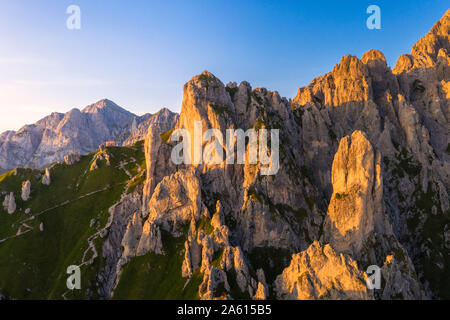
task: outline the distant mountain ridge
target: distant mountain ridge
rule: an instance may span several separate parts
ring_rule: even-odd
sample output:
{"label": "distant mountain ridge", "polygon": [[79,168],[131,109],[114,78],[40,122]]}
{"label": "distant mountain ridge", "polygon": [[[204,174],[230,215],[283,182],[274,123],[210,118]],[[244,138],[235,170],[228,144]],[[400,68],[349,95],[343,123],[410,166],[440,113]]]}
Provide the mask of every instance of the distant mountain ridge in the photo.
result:
{"label": "distant mountain ridge", "polygon": [[[146,140],[124,147],[108,147],[43,170],[17,169],[0,175],[0,264],[0,299],[247,299],[368,299],[387,300],[450,299],[450,79],[450,13],[449,9],[427,35],[420,39],[409,54],[402,55],[394,69],[390,69],[382,52],[370,49],[361,58],[347,55],[332,70],[299,89],[296,98],[288,99],[264,88],[253,88],[247,81],[225,83],[207,71],[193,77],[184,85],[181,111],[172,129],[168,131],[161,124],[171,113],[163,108],[155,118],[132,118],[106,103],[88,109],[96,112],[87,115],[79,111],[66,116],[51,115],[39,125],[18,133],[4,133],[12,139],[16,135],[29,135],[22,141],[33,141],[29,130],[55,125],[63,133],[77,120],[87,129],[95,118],[100,122],[93,132],[111,117],[117,118],[107,130],[115,130],[123,116],[128,125],[116,139],[126,144],[138,138],[148,125]],[[192,137],[196,122],[223,133],[230,128],[279,130],[279,171],[273,177],[262,174],[263,162],[236,164],[221,163],[177,164],[171,158],[176,143],[167,139],[173,129],[185,129]],[[66,281],[68,265],[81,266],[81,290],[68,290]],[[379,286],[368,286],[366,280],[377,280]],[[74,140],[85,132],[70,131]],[[248,159],[251,146],[249,142],[244,155]],[[209,142],[203,140],[201,146],[204,150]]]}
{"label": "distant mountain ridge", "polygon": [[113,141],[118,145],[126,145],[144,139],[149,125],[159,126],[163,129],[168,130],[174,125],[178,115],[165,108],[154,114],[146,114],[142,116],[138,116],[126,110],[110,100],[103,99],[80,110],[75,108],[66,113],[53,113],[31,125],[25,125],[18,131],[7,131],[0,134],[0,173],[17,167],[32,168],[40,168],[57,161],[61,161],[65,155],[72,153],[84,154],[97,149],[99,145],[108,141]]}

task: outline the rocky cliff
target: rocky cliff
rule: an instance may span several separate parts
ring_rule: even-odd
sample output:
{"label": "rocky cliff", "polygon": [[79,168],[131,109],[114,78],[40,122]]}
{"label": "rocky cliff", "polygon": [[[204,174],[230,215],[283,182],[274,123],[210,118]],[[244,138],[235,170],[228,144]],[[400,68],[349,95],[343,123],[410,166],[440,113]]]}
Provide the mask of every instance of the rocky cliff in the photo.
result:
{"label": "rocky cliff", "polygon": [[[131,244],[126,248],[141,248],[137,251],[127,250],[128,257],[152,252],[164,255],[165,242],[161,240],[161,232],[185,240],[182,276],[188,279],[198,271],[204,276],[198,292],[203,299],[258,296],[303,299],[330,298],[348,298],[419,299],[435,297],[448,297],[450,284],[445,272],[449,266],[448,232],[449,228],[449,104],[448,100],[449,62],[449,11],[414,47],[410,55],[402,56],[393,71],[380,51],[370,50],[360,58],[345,55],[331,72],[314,80],[309,86],[299,89],[296,97],[291,101],[263,88],[252,89],[246,82],[225,85],[208,71],[194,77],[184,86],[182,110],[175,129],[186,129],[193,137],[195,121],[201,121],[203,128],[219,129],[223,134],[230,128],[280,129],[280,170],[273,176],[262,175],[262,163],[237,165],[213,164],[174,165],[169,154],[175,144],[168,139],[168,134],[151,128],[146,140],[147,176],[143,194],[143,227],[138,246]],[[382,289],[369,291],[365,285],[366,267],[377,265],[382,269]]]}

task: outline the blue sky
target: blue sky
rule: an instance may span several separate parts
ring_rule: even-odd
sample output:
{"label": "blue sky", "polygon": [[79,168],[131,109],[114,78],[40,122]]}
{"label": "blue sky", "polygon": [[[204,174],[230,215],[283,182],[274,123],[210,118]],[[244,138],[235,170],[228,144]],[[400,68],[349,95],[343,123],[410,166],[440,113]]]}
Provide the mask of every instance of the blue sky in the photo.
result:
{"label": "blue sky", "polygon": [[[360,56],[369,49],[379,49],[386,55],[389,65],[394,66],[400,54],[410,52],[412,45],[430,29],[449,7],[447,0],[421,1],[291,1],[199,0],[169,1],[136,0],[130,1],[106,0],[0,0],[0,131],[20,128],[23,124],[32,123],[53,111],[65,112],[75,107],[81,108],[102,98],[108,98],[136,114],[151,113],[165,106],[177,112],[181,109],[182,85],[193,76],[206,69],[225,82],[249,80],[253,87],[265,87],[287,97],[294,97],[298,88],[307,84],[314,78],[331,70],[344,54]],[[382,30],[370,30],[366,27],[367,7],[376,3],[381,9]],[[66,29],[67,7],[74,4],[81,8],[81,30]]]}

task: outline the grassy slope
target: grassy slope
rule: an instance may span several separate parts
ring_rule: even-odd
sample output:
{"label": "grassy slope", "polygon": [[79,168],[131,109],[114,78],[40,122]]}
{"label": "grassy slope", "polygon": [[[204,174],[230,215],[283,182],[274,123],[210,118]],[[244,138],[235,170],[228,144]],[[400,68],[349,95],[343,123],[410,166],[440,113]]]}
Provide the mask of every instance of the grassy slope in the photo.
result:
{"label": "grassy slope", "polygon": [[[96,232],[95,227],[90,227],[90,219],[98,219],[102,227],[107,221],[109,207],[118,201],[129,179],[124,170],[118,168],[120,161],[124,160],[128,161],[127,170],[133,174],[137,174],[137,164],[141,165],[145,163],[141,142],[133,148],[107,148],[111,156],[111,166],[107,166],[104,160],[96,171],[89,171],[93,155],[83,156],[80,162],[72,166],[58,163],[51,168],[51,186],[42,185],[37,177],[40,171],[27,169],[17,169],[16,176],[13,171],[0,176],[0,191],[14,191],[18,210],[10,216],[0,206],[0,239],[12,236],[16,233],[19,222],[50,208],[60,205],[66,201],[71,202],[48,211],[27,222],[34,229],[26,234],[7,240],[0,244],[0,292],[8,297],[14,298],[61,299],[66,289],[66,270],[69,265],[77,265],[81,262],[83,253],[87,248],[87,238]],[[87,288],[92,287],[95,273],[101,265],[101,259],[97,258],[92,266],[82,267],[82,290],[67,295],[68,298],[85,298]],[[24,203],[20,198],[21,183],[25,180],[31,180],[31,199]],[[44,232],[39,232],[39,226],[42,221],[44,225]],[[30,214],[24,214],[26,208],[32,209]],[[98,191],[98,192],[80,199],[81,196]],[[95,244],[98,250],[102,247],[100,242]]]}
{"label": "grassy slope", "polygon": [[194,273],[189,281],[181,276],[181,268],[184,257],[184,243],[186,236],[175,238],[163,232],[162,239],[165,255],[158,255],[153,253],[149,253],[143,256],[134,258],[125,265],[118,285],[114,293],[114,299],[147,299],[151,300],[164,299],[199,299],[198,292],[198,288],[202,281],[203,276],[198,270]]}

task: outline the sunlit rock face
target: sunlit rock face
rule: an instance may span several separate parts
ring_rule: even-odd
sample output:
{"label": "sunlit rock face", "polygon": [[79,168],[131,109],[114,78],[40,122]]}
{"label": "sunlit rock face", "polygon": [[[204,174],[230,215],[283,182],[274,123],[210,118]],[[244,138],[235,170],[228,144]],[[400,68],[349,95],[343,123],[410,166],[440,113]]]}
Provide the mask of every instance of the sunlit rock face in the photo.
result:
{"label": "sunlit rock face", "polygon": [[447,10],[443,17],[434,25],[432,29],[413,46],[410,55],[402,55],[393,70],[397,74],[404,72],[409,72],[414,69],[423,69],[436,67],[441,62],[450,62],[448,55],[450,51],[449,35],[450,27],[450,10]]}
{"label": "sunlit rock face", "polygon": [[[404,248],[398,241],[393,231],[385,211],[383,199],[383,177],[380,152],[375,150],[363,132],[355,131],[352,135],[342,138],[332,166],[332,177],[333,191],[324,225],[324,241],[329,243],[338,252],[348,255],[357,261],[359,266],[363,270],[370,265],[383,266],[383,278],[386,282],[382,295],[384,298],[400,295],[406,299],[420,299],[426,297],[422,287],[418,280],[415,269]],[[401,268],[402,272],[397,272]],[[376,296],[381,296],[378,292]]]}
{"label": "sunlit rock face", "polygon": [[[332,166],[332,177],[333,191],[324,224],[324,234],[320,242],[315,242],[306,250],[292,256],[291,263],[276,280],[275,285],[278,298],[289,299],[364,299],[401,297],[405,299],[421,299],[427,297],[418,279],[414,266],[403,247],[398,241],[386,216],[383,201],[383,179],[380,160],[380,153],[375,150],[363,132],[355,131],[352,135],[342,138]],[[368,266],[380,266],[384,287],[375,292],[367,288],[366,283],[367,275],[365,271]]]}
{"label": "sunlit rock face", "polygon": [[304,105],[308,102],[316,102],[328,106],[339,106],[346,103],[355,102],[361,102],[366,101],[372,98],[371,81],[368,69],[363,62],[354,56],[347,55],[342,58],[339,64],[334,67],[333,71],[323,76],[316,78],[309,86],[299,89],[296,98],[293,100],[300,105]]}

